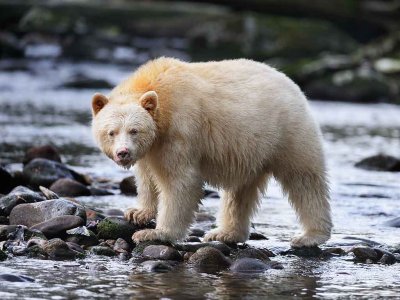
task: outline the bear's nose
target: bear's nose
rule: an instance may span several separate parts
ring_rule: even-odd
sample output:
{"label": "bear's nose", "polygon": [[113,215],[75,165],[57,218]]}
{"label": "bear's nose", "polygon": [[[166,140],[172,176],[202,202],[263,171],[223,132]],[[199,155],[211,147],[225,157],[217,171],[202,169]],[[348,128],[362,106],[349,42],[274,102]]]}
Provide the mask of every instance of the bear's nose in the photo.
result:
{"label": "bear's nose", "polygon": [[130,154],[128,149],[126,148],[121,148],[123,149],[119,149],[116,154],[117,154],[117,157],[122,160],[129,158]]}

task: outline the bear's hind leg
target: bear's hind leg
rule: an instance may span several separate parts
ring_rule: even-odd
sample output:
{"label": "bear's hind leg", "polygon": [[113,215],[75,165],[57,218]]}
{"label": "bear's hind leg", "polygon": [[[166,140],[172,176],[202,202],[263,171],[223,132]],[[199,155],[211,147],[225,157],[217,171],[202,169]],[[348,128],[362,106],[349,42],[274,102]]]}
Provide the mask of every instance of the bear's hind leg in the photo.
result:
{"label": "bear's hind leg", "polygon": [[224,242],[244,242],[249,238],[250,223],[250,219],[255,212],[260,200],[260,193],[263,193],[267,182],[268,175],[264,174],[249,184],[243,186],[235,190],[225,190],[222,197],[222,206],[218,222],[218,228],[215,229],[206,234],[205,239],[207,241],[211,241],[216,240]]}
{"label": "bear's hind leg", "polygon": [[290,174],[286,174],[280,178],[284,192],[288,194],[289,200],[294,207],[304,230],[303,234],[292,239],[291,244],[293,247],[312,246],[318,245],[327,241],[330,237],[332,225],[330,210],[328,185],[326,181],[324,171],[318,172],[304,171],[302,172],[298,171]]}

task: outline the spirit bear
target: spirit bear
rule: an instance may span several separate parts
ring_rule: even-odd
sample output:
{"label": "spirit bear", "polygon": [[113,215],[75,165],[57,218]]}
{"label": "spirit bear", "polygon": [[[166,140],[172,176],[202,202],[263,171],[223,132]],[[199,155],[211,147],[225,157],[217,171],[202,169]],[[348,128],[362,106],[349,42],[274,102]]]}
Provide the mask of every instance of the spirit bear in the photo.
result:
{"label": "spirit bear", "polygon": [[296,247],[317,245],[329,240],[332,226],[330,213],[329,194],[320,131],[311,115],[306,98],[297,85],[282,73],[264,64],[245,59],[227,60],[218,62],[188,63],[172,58],[159,58],[144,64],[133,75],[113,89],[109,95],[95,94],[92,99],[93,133],[100,148],[107,156],[126,169],[134,165],[138,194],[138,207],[126,210],[125,216],[130,222],[142,224],[156,218],[156,228],[138,231],[132,237],[135,242],[150,240],[175,241],[184,238],[197,210],[203,195],[203,185],[207,183],[223,190],[218,227],[206,234],[205,241],[244,242],[249,238],[250,220],[260,203],[260,194],[264,193],[269,179],[273,176],[280,182],[294,209],[304,230],[303,234],[292,239],[292,246]]}

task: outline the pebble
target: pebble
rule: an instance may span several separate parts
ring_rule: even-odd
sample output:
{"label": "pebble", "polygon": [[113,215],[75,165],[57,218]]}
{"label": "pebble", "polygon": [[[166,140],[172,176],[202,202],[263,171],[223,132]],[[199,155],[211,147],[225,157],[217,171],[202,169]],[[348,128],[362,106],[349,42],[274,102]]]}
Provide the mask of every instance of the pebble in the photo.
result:
{"label": "pebble", "polygon": [[60,235],[64,235],[67,230],[84,225],[85,221],[81,218],[77,216],[67,215],[59,216],[43,222],[34,225],[29,229],[39,230],[48,238],[56,237]]}
{"label": "pebble", "polygon": [[34,187],[45,186],[43,187],[48,187],[61,178],[67,178],[74,179],[74,177],[68,168],[64,165],[58,162],[53,161],[41,158],[36,158],[29,162],[23,169],[23,174],[29,184]]}
{"label": "pebble", "polygon": [[196,267],[203,268],[220,269],[227,268],[231,265],[231,261],[226,257],[225,257],[223,253],[217,249],[209,246],[207,246],[197,250],[194,254],[189,257],[188,263]]}
{"label": "pebble", "polygon": [[11,211],[10,216],[10,225],[24,225],[30,227],[36,224],[50,220],[56,217],[68,215],[72,215],[77,216],[81,218],[86,222],[86,212],[83,206],[73,202],[63,199],[57,199],[53,200],[48,200],[40,202],[35,203],[21,204],[17,206]]}
{"label": "pebble", "polygon": [[146,258],[152,259],[169,260],[178,261],[182,261],[183,259],[180,253],[175,249],[171,247],[163,245],[148,245],[143,251],[142,255]]}
{"label": "pebble", "polygon": [[130,176],[125,178],[121,181],[119,186],[122,194],[129,195],[137,195],[137,190],[134,176]]}
{"label": "pebble", "polygon": [[36,158],[41,158],[61,163],[62,161],[57,149],[51,145],[45,145],[43,146],[33,147],[27,150],[23,159],[23,164],[25,165],[29,163],[31,161]]}
{"label": "pebble", "polygon": [[116,256],[116,255],[115,251],[108,247],[104,246],[94,246],[90,248],[91,253],[92,253],[96,255],[108,256],[113,257],[111,256]]}
{"label": "pebble", "polygon": [[86,196],[90,196],[91,194],[90,190],[84,185],[72,179],[68,178],[60,178],[55,182],[51,185],[49,189],[56,193],[60,196],[65,197],[73,197]]}
{"label": "pebble", "polygon": [[68,244],[62,240],[58,238],[55,238],[48,241],[43,248],[43,249],[49,257],[49,258],[54,259],[73,259],[75,258],[77,253],[69,248]]}
{"label": "pebble", "polygon": [[97,230],[98,238],[103,239],[112,239],[117,240],[115,239],[121,238],[130,243],[133,243],[132,238],[133,233],[137,231],[138,227],[135,225],[130,223],[123,218],[115,217],[108,217],[103,220],[99,222],[97,226]]}
{"label": "pebble", "polygon": [[12,209],[18,205],[28,203],[40,202],[46,200],[37,193],[33,191],[28,188],[22,186],[18,186],[12,190],[9,194],[5,196],[0,198],[0,215],[7,216],[11,213]]}

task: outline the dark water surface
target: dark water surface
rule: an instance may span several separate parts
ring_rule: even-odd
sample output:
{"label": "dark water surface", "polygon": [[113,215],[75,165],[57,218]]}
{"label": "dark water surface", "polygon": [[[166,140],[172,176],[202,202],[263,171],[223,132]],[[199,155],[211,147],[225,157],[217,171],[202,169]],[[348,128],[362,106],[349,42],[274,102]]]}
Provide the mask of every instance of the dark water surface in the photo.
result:
{"label": "dark water surface", "polygon": [[[217,299],[290,298],[298,296],[325,298],[359,298],[398,297],[400,293],[400,263],[389,266],[353,263],[351,255],[322,260],[278,255],[275,259],[283,264],[284,270],[272,270],[256,275],[239,275],[228,272],[213,274],[199,272],[186,266],[179,266],[169,273],[151,273],[129,262],[123,262],[117,259],[92,256],[76,261],[47,261],[18,257],[0,263],[0,272],[26,275],[35,278],[34,283],[20,283],[0,282],[0,299],[67,299],[90,298],[121,299],[128,298]],[[65,161],[78,171],[94,176],[110,178],[116,182],[131,173],[119,168],[99,153],[92,140],[90,129],[90,97],[96,91],[107,92],[107,90],[61,88],[62,83],[67,81],[77,73],[83,73],[91,77],[105,79],[114,85],[128,75],[132,68],[102,64],[38,61],[30,62],[20,70],[9,72],[0,71],[0,161],[10,169],[17,170],[22,168],[20,162],[26,149],[34,145],[51,143],[59,148]],[[332,192],[333,217],[335,226],[332,238],[326,246],[339,246],[347,250],[353,245],[363,243],[358,238],[371,240],[391,248],[400,248],[400,229],[386,226],[384,222],[400,215],[400,175],[395,173],[365,171],[353,167],[354,163],[367,156],[382,153],[400,156],[400,107],[388,105],[363,105],[327,102],[311,102],[312,109],[323,130]],[[250,241],[251,246],[266,247],[277,253],[288,248],[290,238],[299,231],[295,215],[275,182],[271,183],[258,215],[254,219],[256,229],[269,237],[268,241]],[[119,195],[100,197],[79,197],[80,202],[99,208],[124,208],[134,205],[135,198]],[[213,213],[217,211],[219,200],[208,199],[203,202],[205,210]],[[206,230],[210,224],[203,226]]]}

